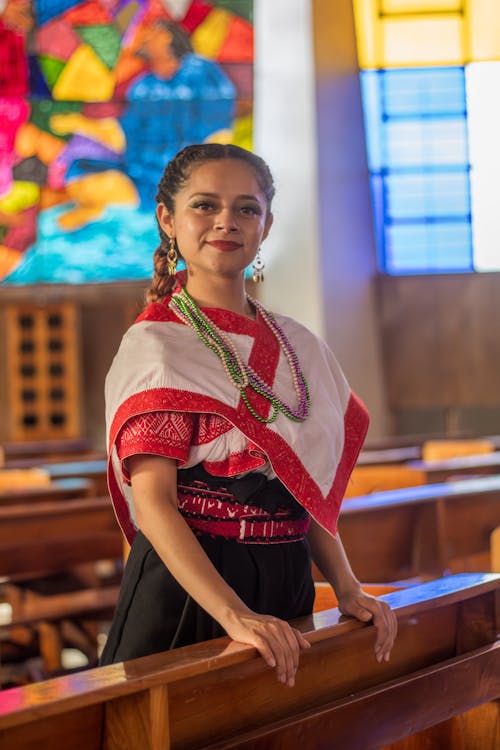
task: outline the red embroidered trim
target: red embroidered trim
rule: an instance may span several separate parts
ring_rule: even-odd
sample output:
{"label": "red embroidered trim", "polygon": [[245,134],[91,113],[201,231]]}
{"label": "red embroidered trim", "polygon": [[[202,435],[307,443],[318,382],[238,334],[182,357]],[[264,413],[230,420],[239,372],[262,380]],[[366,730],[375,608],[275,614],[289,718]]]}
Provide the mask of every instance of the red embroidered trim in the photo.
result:
{"label": "red embroidered trim", "polygon": [[116,445],[119,457],[136,453],[163,452],[171,448],[177,452],[181,451],[186,458],[191,441],[194,420],[192,415],[173,412],[155,411],[130,417],[120,431],[117,437]]}
{"label": "red embroidered trim", "polygon": [[233,425],[225,419],[216,414],[203,414],[196,415],[191,442],[192,445],[200,446],[211,442],[232,429]]}
{"label": "red embroidered trim", "polygon": [[297,541],[303,538],[309,527],[310,519],[290,519],[286,511],[271,516],[261,508],[226,501],[227,494],[211,491],[195,490],[196,494],[192,493],[193,487],[178,485],[178,504],[179,510],[192,530],[236,540],[242,543],[270,544]]}
{"label": "red embroidered trim", "polygon": [[[142,412],[159,410],[214,413],[224,417],[233,424],[268,456],[276,475],[301,505],[330,533],[336,533],[338,515],[348,479],[365,438],[369,420],[365,407],[352,392],[345,413],[345,440],[343,453],[332,486],[325,497],[298,457],[281,436],[253,418],[241,414],[229,406],[211,397],[180,390],[163,388],[150,390],[130,396],[117,410],[111,426],[108,449],[111,453],[117,433],[130,416]],[[111,494],[118,520],[128,518],[128,508],[114,477],[110,477],[109,482]],[[123,530],[133,528],[129,520],[125,526],[121,523]]]}

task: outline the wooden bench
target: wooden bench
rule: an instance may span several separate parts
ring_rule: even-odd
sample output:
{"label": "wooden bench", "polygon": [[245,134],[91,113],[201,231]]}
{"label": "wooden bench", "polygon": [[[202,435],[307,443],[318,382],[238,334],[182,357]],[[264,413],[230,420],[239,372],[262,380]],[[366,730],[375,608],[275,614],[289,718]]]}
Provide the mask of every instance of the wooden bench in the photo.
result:
{"label": "wooden bench", "polygon": [[425,477],[425,482],[430,483],[442,482],[462,476],[467,475],[490,475],[500,473],[500,450],[484,454],[465,456],[443,460],[423,461],[411,461],[406,464],[407,467],[424,473]]}
{"label": "wooden bench", "polygon": [[343,503],[339,520],[339,532],[355,573],[364,583],[394,582],[420,577],[431,578],[462,570],[490,570],[490,534],[500,523],[500,475],[413,487],[348,499]]}
{"label": "wooden bench", "polygon": [[[58,501],[17,504],[0,507],[0,577],[3,581],[3,599],[12,609],[11,621],[1,628],[4,639],[10,633],[16,643],[29,640],[29,632],[37,632],[45,671],[49,673],[60,668],[62,647],[61,622],[70,620],[75,623],[94,618],[99,615],[111,616],[118,594],[116,576],[109,578],[110,589],[103,591],[103,583],[93,571],[97,562],[105,560],[120,561],[122,553],[122,538],[108,497],[75,499],[67,502]],[[96,643],[87,640],[87,652],[96,655]],[[79,646],[85,643],[84,633],[80,632]],[[25,628],[34,624],[34,630]],[[62,573],[68,575],[61,580]]]}
{"label": "wooden bench", "polygon": [[393,463],[378,465],[356,465],[353,470],[346,489],[345,498],[355,497],[381,491],[385,491],[424,484],[426,480],[423,472],[410,467],[409,464]]}
{"label": "wooden bench", "polygon": [[384,449],[370,449],[362,450],[357,461],[356,466],[365,466],[391,464],[400,464],[412,460],[420,460],[422,457],[422,451],[420,446],[404,446]]}
{"label": "wooden bench", "polygon": [[86,460],[49,464],[41,464],[39,468],[46,472],[52,480],[71,478],[81,478],[90,480],[94,483],[95,491],[98,496],[104,496],[108,494],[106,470],[107,470],[107,463],[105,459],[97,460]]}
{"label": "wooden bench", "polygon": [[454,440],[450,439],[425,439],[420,443],[413,445],[406,445],[381,448],[364,448],[358,458],[356,466],[381,465],[390,463],[395,464],[405,463],[410,461],[446,459],[468,455],[478,455],[492,452],[500,447],[500,440],[498,435],[491,438],[459,439]]}
{"label": "wooden bench", "polygon": [[40,502],[35,505],[18,504],[0,507],[0,576],[7,577],[63,570],[83,562],[120,556],[122,548],[121,536],[109,498],[79,498],[67,503],[55,502]]}
{"label": "wooden bench", "polygon": [[11,459],[34,458],[43,460],[49,457],[56,457],[62,460],[66,457],[78,457],[95,451],[89,439],[82,438],[80,439],[54,440],[20,441],[14,442],[3,442],[0,447],[6,461]]}
{"label": "wooden bench", "polygon": [[64,501],[79,498],[95,496],[95,484],[89,479],[71,478],[69,479],[49,480],[48,484],[37,487],[34,486],[28,487],[21,486],[7,490],[0,490],[0,506],[3,506],[22,503],[33,504],[41,502],[56,501]]}
{"label": "wooden bench", "polygon": [[[3,750],[36,750],[48,744],[54,750],[168,750],[239,748],[253,750],[296,748],[309,749],[375,750],[413,734],[411,748],[452,747],[445,742],[459,726],[463,747],[492,748],[498,746],[500,681],[500,645],[498,641],[500,576],[471,574],[456,576],[386,595],[398,618],[399,633],[390,662],[379,664],[373,655],[374,627],[342,616],[334,609],[295,622],[312,645],[302,655],[294,689],[281,685],[253,648],[221,639],[3,692],[0,707],[0,744]],[[429,744],[436,732],[442,744]],[[466,744],[474,736],[476,745]]]}

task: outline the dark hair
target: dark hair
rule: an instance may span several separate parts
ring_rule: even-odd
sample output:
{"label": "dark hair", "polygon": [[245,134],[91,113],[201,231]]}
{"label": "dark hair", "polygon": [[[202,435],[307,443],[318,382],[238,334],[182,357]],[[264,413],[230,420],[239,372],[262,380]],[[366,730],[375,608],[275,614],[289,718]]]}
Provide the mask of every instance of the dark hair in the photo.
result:
{"label": "dark hair", "polygon": [[[275,191],[274,182],[270,171],[263,159],[249,151],[232,144],[224,144],[208,143],[204,144],[187,146],[176,155],[167,165],[159,184],[156,199],[157,204],[163,203],[172,215],[174,211],[175,196],[184,186],[189,177],[193,167],[209,161],[229,159],[237,159],[245,162],[253,168],[260,188],[265,197],[269,214]],[[174,285],[174,277],[169,276],[167,269],[167,255],[169,247],[169,238],[158,223],[160,238],[160,244],[154,254],[154,274],[152,284],[146,293],[146,299],[148,303],[160,300],[170,294]]]}

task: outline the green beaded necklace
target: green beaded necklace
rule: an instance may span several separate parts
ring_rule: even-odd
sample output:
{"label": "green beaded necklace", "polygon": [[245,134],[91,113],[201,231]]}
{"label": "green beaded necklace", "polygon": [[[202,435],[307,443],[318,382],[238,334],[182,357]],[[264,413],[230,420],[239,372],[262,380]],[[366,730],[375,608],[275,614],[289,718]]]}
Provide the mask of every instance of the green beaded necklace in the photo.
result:
{"label": "green beaded necklace", "polygon": [[[255,307],[276,338],[288,362],[299,401],[298,407],[293,409],[280,399],[265,382],[241,357],[230,337],[213,323],[198,307],[184,287],[178,292],[174,292],[169,303],[169,307],[175,315],[193,330],[204,344],[215,353],[221,361],[228,378],[239,391],[245,406],[255,419],[264,424],[274,423],[281,412],[294,422],[303,422],[309,414],[310,398],[308,385],[300,367],[296,354],[283,331],[270,312],[255,300],[248,298],[250,303]],[[248,386],[269,401],[272,408],[271,415],[267,419],[257,413],[248,398],[246,391]]]}

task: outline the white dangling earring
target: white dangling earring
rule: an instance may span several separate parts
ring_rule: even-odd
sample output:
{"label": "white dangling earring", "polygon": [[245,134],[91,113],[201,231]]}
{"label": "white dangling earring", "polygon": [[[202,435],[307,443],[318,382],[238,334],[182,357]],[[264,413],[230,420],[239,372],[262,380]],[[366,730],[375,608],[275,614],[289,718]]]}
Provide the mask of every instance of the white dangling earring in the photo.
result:
{"label": "white dangling earring", "polygon": [[255,283],[259,283],[264,281],[264,275],[263,270],[265,266],[265,263],[261,256],[260,251],[260,247],[255,258],[252,265],[253,270],[253,274],[252,278]]}

